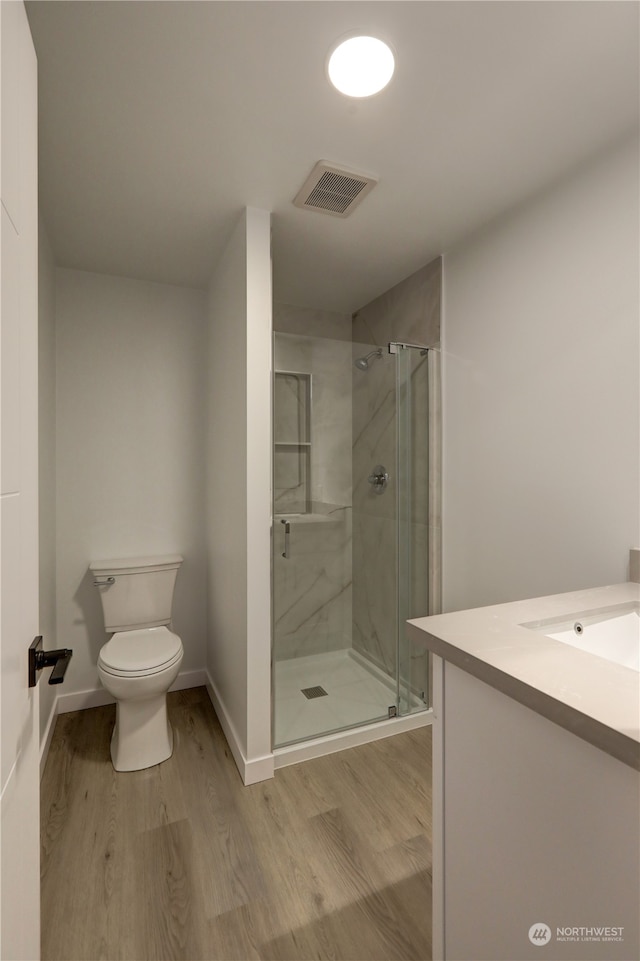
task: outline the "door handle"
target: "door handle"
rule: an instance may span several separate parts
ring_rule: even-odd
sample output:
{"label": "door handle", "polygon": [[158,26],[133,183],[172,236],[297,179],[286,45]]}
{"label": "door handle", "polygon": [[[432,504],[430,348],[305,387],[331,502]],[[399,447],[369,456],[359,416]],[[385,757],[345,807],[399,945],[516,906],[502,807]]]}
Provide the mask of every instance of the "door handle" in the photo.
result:
{"label": "door handle", "polygon": [[290,540],[290,522],[282,518],[281,523],[285,525],[284,546],[284,550],[282,553],[282,557],[288,559],[290,555],[289,556]]}
{"label": "door handle", "polygon": [[43,636],[37,636],[30,645],[28,653],[28,687],[35,687],[38,680],[38,672],[46,667],[52,666],[53,670],[49,678],[48,684],[57,684],[62,683],[71,658],[73,654],[72,649],[59,649],[48,651],[42,650]]}

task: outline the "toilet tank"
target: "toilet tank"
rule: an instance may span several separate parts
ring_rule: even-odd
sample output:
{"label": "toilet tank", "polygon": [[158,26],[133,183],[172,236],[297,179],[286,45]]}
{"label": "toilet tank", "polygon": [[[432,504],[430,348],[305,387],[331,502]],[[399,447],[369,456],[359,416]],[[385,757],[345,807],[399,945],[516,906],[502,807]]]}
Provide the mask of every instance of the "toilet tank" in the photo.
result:
{"label": "toilet tank", "polygon": [[179,554],[148,557],[135,557],[94,561],[89,566],[101,597],[106,632],[118,632],[166,625],[170,623],[174,588],[178,570],[183,560]]}

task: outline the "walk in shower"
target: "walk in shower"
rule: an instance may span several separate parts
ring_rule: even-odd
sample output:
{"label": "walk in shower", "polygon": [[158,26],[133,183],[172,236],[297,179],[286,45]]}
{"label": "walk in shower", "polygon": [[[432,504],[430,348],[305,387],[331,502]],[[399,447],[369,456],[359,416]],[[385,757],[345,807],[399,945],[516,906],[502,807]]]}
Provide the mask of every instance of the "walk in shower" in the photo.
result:
{"label": "walk in shower", "polygon": [[426,652],[412,649],[406,637],[405,619],[432,611],[434,545],[429,538],[436,486],[433,428],[439,385],[439,351],[394,341],[376,344],[278,331],[274,335],[273,430],[273,743],[276,748],[383,720],[425,710],[429,703],[429,664]]}

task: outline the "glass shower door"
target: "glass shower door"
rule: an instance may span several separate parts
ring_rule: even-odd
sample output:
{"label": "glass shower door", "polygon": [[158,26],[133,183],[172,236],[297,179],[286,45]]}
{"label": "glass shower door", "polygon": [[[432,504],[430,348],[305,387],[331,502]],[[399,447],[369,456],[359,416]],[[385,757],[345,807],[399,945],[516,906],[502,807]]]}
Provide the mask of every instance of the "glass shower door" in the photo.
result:
{"label": "glass shower door", "polygon": [[274,335],[273,431],[274,435],[272,605],[274,717],[273,740],[278,747],[358,726],[388,716],[389,706],[396,703],[396,692],[359,657],[354,647],[354,543],[352,524],[354,511],[353,416],[355,389],[364,372],[354,365],[354,346],[350,341],[278,332]]}
{"label": "glass shower door", "polygon": [[405,618],[427,613],[428,367],[426,351],[402,345],[377,346],[303,335],[274,334],[273,629],[274,744],[278,747],[424,709],[428,683],[427,659],[410,650],[405,632]]}

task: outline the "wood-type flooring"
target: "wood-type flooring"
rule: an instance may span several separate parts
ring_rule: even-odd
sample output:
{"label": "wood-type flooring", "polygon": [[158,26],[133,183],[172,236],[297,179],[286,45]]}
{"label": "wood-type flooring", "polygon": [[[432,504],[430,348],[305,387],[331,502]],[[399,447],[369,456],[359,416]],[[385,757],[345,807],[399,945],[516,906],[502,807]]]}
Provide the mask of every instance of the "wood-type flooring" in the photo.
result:
{"label": "wood-type flooring", "polygon": [[115,773],[110,762],[109,743],[115,715],[113,706],[65,714],[58,717],[42,783],[42,961],[87,961],[91,959],[221,961],[332,959],[336,961],[376,961],[380,959],[431,959],[431,739],[428,727],[278,770],[274,779],[244,787],[204,687],[169,694],[169,711],[175,737],[174,755],[167,762],[141,772]]}

